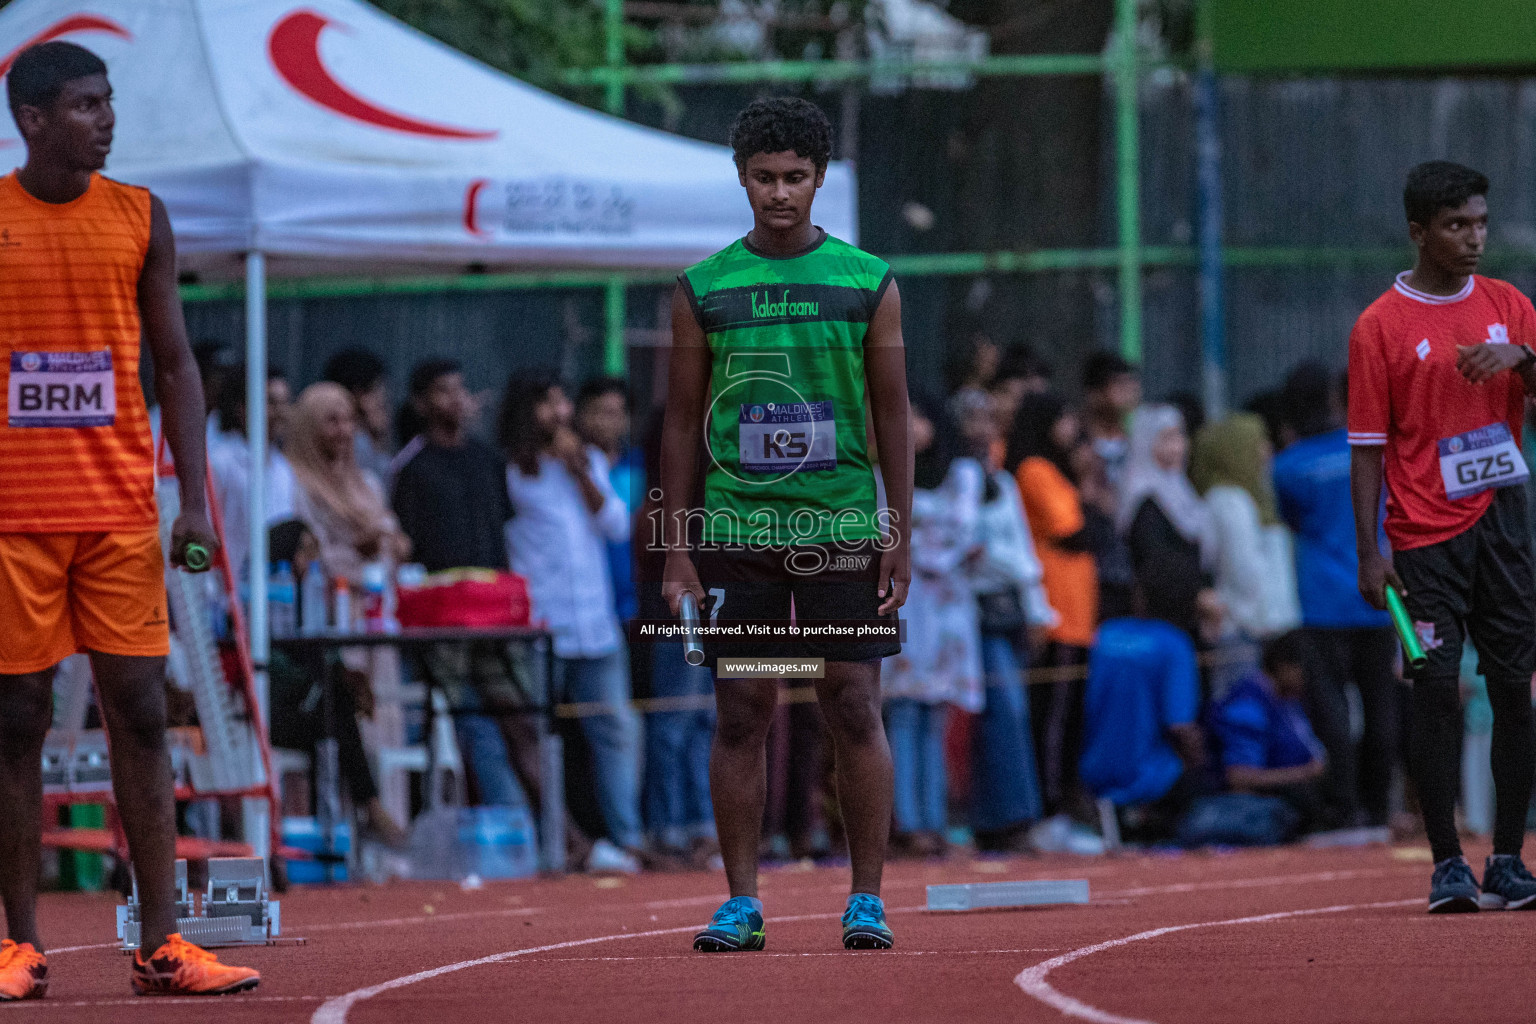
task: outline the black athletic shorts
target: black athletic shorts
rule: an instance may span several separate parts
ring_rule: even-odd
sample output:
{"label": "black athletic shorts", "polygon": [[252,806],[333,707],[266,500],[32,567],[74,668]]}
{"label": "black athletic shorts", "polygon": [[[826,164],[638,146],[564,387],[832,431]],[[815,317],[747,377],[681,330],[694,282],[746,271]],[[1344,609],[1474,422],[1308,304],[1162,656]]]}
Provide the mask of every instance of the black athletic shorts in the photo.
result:
{"label": "black athletic shorts", "polygon": [[[845,630],[859,623],[897,623],[896,612],[881,616],[877,610],[884,599],[877,594],[881,552],[872,540],[757,550],[716,548],[696,551],[695,565],[707,598],[699,613],[703,624],[722,626],[754,624],[789,626],[793,599],[795,625],[803,630],[828,626]],[[707,664],[713,671],[718,657],[821,658],[833,662],[860,662],[899,654],[900,642],[889,638],[860,639],[855,636],[814,636],[798,639],[768,641],[760,638],[711,637],[706,633],[703,644]]]}
{"label": "black athletic shorts", "polygon": [[1504,679],[1528,679],[1536,669],[1536,578],[1527,521],[1527,499],[1523,485],[1500,488],[1484,515],[1466,531],[1440,543],[1394,553],[1393,563],[1406,588],[1405,603],[1427,655],[1429,664],[1411,675],[1426,678],[1454,676],[1459,672],[1465,634],[1469,634],[1479,655],[1481,674]]}

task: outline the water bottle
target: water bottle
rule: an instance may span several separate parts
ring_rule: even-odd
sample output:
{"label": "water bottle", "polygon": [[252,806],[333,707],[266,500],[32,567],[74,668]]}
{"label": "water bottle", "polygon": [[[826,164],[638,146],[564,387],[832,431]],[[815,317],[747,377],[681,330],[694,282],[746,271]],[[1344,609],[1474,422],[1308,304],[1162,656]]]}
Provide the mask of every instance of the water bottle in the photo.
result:
{"label": "water bottle", "polygon": [[335,582],[332,625],[333,631],[344,634],[353,632],[353,624],[351,606],[351,593],[350,584],[346,577],[339,577]]}
{"label": "water bottle", "polygon": [[385,631],[386,608],[387,571],[383,562],[374,561],[364,564],[362,571],[363,601],[362,608],[365,632],[376,633]]}
{"label": "water bottle", "polygon": [[269,634],[275,638],[292,637],[297,627],[296,614],[297,598],[295,580],[290,563],[286,560],[278,562],[268,581]]}
{"label": "water bottle", "polygon": [[312,561],[307,568],[301,589],[300,610],[300,628],[303,635],[314,635],[324,633],[327,627],[327,598],[328,594],[327,581],[318,561]]}

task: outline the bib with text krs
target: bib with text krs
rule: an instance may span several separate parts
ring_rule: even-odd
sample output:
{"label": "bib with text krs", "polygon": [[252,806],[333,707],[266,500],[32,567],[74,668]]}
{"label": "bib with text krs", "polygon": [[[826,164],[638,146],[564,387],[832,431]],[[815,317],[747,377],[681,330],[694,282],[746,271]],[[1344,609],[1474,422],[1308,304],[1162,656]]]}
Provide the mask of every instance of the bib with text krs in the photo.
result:
{"label": "bib with text krs", "polygon": [[836,469],[837,464],[836,431],[832,400],[814,402],[741,404],[739,423],[739,466],[744,471],[782,474],[786,473]]}
{"label": "bib with text krs", "polygon": [[1438,441],[1439,463],[1447,495],[1452,500],[1463,499],[1489,489],[1524,483],[1530,475],[1519,447],[1514,441],[1507,425],[1501,422]]}
{"label": "bib with text krs", "polygon": [[110,350],[86,353],[64,352],[11,352],[8,382],[8,426],[14,427],[96,427],[113,425],[116,413],[115,381]]}

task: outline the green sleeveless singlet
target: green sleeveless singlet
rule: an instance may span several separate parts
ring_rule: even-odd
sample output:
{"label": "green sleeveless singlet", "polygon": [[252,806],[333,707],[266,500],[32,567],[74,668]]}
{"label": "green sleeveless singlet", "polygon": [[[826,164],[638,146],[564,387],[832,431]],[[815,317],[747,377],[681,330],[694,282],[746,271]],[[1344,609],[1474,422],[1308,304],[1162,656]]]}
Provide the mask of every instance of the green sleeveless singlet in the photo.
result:
{"label": "green sleeveless singlet", "polygon": [[709,460],[706,472],[703,540],[715,544],[775,545],[877,539],[881,536],[873,474],[866,443],[864,342],[870,321],[893,276],[887,263],[824,232],[820,241],[799,255],[779,259],[755,253],[743,238],[688,269],[679,277],[712,354],[711,388],[705,426]]}

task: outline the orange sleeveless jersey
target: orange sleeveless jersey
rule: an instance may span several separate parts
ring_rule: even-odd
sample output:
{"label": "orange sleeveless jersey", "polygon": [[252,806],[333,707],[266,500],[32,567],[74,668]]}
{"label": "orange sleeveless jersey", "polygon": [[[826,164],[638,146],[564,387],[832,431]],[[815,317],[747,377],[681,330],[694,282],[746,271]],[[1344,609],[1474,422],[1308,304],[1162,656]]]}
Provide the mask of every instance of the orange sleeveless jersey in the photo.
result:
{"label": "orange sleeveless jersey", "polygon": [[158,519],[154,493],[154,451],[148,414],[139,381],[140,321],[137,292],[150,238],[150,192],[94,174],[86,194],[67,204],[49,204],[27,194],[14,172],[0,179],[0,372],[6,380],[0,403],[0,533],[59,533],[155,529]]}

